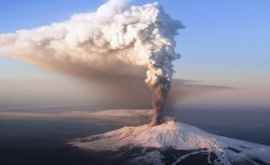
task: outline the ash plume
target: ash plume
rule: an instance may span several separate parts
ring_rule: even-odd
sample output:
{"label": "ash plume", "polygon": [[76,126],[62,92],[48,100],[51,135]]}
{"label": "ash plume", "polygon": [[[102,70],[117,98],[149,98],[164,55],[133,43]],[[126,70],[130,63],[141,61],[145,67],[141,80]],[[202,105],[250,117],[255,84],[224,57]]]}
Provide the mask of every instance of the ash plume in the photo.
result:
{"label": "ash plume", "polygon": [[173,73],[173,61],[180,57],[175,51],[176,44],[174,38],[177,34],[177,30],[183,27],[181,23],[167,15],[160,5],[156,3],[139,6],[130,6],[126,0],[111,0],[98,8],[96,12],[76,14],[66,21],[28,30],[20,30],[14,33],[6,34],[0,34],[0,54],[11,57],[18,58],[45,68],[54,70],[81,77],[87,76],[87,79],[103,78],[106,77],[117,79],[117,77],[143,77],[141,70],[145,70],[145,82],[153,92],[153,103],[156,113],[153,118],[152,125],[159,124],[162,120],[162,115],[164,111],[167,96],[170,89]]}

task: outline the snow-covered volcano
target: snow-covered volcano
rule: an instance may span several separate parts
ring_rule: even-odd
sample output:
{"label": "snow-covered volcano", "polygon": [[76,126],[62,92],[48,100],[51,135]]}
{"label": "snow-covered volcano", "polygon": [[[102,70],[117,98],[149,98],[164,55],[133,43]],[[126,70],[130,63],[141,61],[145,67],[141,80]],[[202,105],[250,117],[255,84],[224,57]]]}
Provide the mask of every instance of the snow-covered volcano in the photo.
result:
{"label": "snow-covered volcano", "polygon": [[[153,127],[146,125],[135,127],[126,127],[102,134],[78,139],[74,140],[71,144],[82,149],[100,152],[101,151],[119,151],[124,148],[130,150],[134,148],[144,148],[144,152],[139,152],[142,154],[134,154],[133,152],[132,162],[140,162],[140,164],[168,164],[162,160],[169,154],[174,154],[174,160],[169,164],[182,164],[188,157],[199,155],[205,155],[208,164],[223,165],[243,164],[247,165],[251,164],[256,165],[260,164],[264,165],[270,164],[270,147],[224,137],[211,134],[193,126],[186,124],[173,121],[167,121],[166,123]],[[166,150],[173,150],[173,152],[166,152]],[[178,150],[181,154],[175,154]],[[152,150],[147,151],[150,147]],[[187,151],[189,152],[182,152]]]}

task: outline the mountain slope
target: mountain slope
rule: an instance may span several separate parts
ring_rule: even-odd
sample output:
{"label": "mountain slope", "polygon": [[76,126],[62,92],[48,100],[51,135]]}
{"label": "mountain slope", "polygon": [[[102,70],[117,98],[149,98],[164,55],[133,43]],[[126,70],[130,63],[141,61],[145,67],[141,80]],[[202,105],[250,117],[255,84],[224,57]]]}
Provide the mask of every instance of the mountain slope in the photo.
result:
{"label": "mountain slope", "polygon": [[[179,164],[189,157],[199,155],[206,155],[208,164],[222,165],[243,164],[252,164],[256,165],[260,164],[264,165],[270,164],[270,147],[262,145],[224,137],[211,134],[200,129],[187,124],[172,121],[168,121],[160,125],[153,127],[146,125],[135,127],[126,127],[102,134],[78,139],[70,143],[71,144],[82,149],[97,151],[119,151],[125,148],[133,149],[131,148],[136,148],[153,149],[149,152],[143,152],[143,154],[137,154],[137,156],[132,158],[132,160],[143,162],[143,160],[148,160],[149,164],[169,164],[163,161],[166,157],[170,156],[170,153],[176,153],[181,151],[181,154],[175,154],[179,157],[173,159],[170,164]],[[166,150],[173,150],[173,152],[166,152]],[[183,151],[189,151],[184,154]]]}

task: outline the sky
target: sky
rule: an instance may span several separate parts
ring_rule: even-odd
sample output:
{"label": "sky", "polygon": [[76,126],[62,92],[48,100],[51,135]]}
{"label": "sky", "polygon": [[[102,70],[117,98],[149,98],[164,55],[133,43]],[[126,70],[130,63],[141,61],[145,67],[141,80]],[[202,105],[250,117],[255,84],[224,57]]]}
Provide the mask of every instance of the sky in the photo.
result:
{"label": "sky", "polygon": [[[194,99],[191,103],[196,102],[202,103],[217,102],[225,104],[269,105],[270,97],[270,78],[269,74],[270,68],[270,35],[269,31],[270,25],[270,13],[269,11],[270,1],[266,0],[255,1],[253,0],[224,0],[220,1],[212,0],[206,0],[202,1],[194,0],[157,0],[172,17],[181,20],[186,28],[180,31],[177,40],[177,51],[182,54],[182,58],[175,63],[176,69],[175,77],[190,80],[194,80],[206,84],[234,87],[236,90],[221,94],[213,94],[206,97],[199,97]],[[48,0],[44,1],[40,0],[1,0],[0,5],[0,33],[14,32],[20,29],[27,29],[66,20],[72,15],[76,13],[93,11],[105,1],[101,0]],[[23,83],[27,91],[31,90],[31,84],[38,81],[44,83],[52,81],[56,81],[60,84],[67,81],[64,76],[53,73],[44,71],[36,67],[22,62],[0,57],[0,80],[2,93],[14,92],[14,88],[15,80],[19,84],[26,81],[31,83]],[[142,4],[155,1],[149,0],[133,0],[132,3],[138,4]],[[65,86],[72,91],[76,91],[75,84],[73,89],[70,84]],[[2,94],[2,100],[6,99],[7,95]]]}

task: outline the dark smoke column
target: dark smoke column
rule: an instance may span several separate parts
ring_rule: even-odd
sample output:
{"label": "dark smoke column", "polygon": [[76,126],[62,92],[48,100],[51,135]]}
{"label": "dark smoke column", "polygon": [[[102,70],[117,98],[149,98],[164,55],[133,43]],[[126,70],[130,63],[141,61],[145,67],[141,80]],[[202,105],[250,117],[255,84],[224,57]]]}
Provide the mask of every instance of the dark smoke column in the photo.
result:
{"label": "dark smoke column", "polygon": [[[172,61],[177,59],[180,58],[180,54],[168,54],[165,56],[159,56],[159,60],[155,60],[155,63],[150,63],[148,66],[148,72],[146,82],[150,88],[152,92],[152,104],[154,113],[153,114],[150,125],[153,126],[161,124],[165,121],[165,118],[169,117],[170,111],[166,105],[167,99],[169,93],[171,88],[171,84],[174,71]],[[174,50],[174,46],[172,47],[168,46],[168,49]]]}
{"label": "dark smoke column", "polygon": [[164,122],[164,118],[168,115],[168,110],[166,110],[166,103],[168,94],[170,90],[171,83],[165,78],[159,78],[159,83],[153,87],[153,94],[152,98],[154,111],[154,114],[151,121],[150,125],[153,125],[151,126],[162,124],[160,123]]}
{"label": "dark smoke column", "polygon": [[184,27],[180,21],[172,19],[163,9],[160,5],[156,5],[156,18],[153,22],[153,25],[148,27],[146,32],[143,33],[144,38],[148,38],[147,43],[145,39],[144,40],[145,48],[148,49],[143,51],[149,56],[148,63],[146,66],[147,70],[147,74],[145,82],[150,88],[152,92],[152,101],[154,112],[154,114],[150,123],[152,126],[161,124],[165,121],[165,117],[166,117],[170,114],[170,110],[166,108],[167,97],[170,91],[172,79],[173,79],[174,69],[173,62],[181,57],[176,51],[176,43],[175,38],[178,34],[178,30],[184,28]]}

